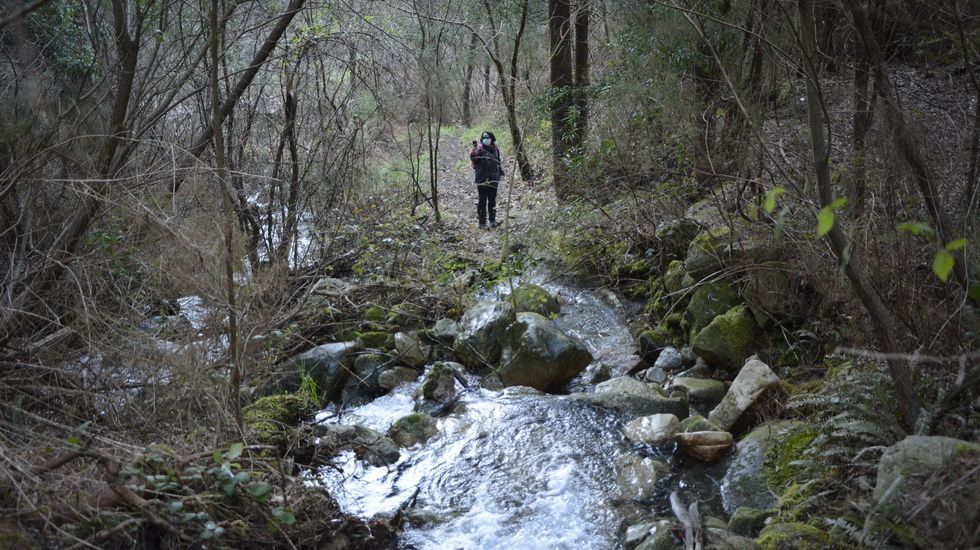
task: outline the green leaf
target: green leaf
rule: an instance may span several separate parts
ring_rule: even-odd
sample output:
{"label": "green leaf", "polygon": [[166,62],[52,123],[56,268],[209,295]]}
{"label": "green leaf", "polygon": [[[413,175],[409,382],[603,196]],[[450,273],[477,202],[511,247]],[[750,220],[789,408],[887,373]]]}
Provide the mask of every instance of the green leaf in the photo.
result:
{"label": "green leaf", "polygon": [[233,460],[239,458],[243,452],[244,446],[242,443],[238,442],[239,443],[233,443],[229,448],[225,456],[230,460]]}
{"label": "green leaf", "polygon": [[272,512],[273,517],[278,523],[286,525],[290,525],[294,524],[296,519],[294,514],[287,508],[275,508]]}
{"label": "green leaf", "polygon": [[968,292],[969,298],[973,300],[980,300],[980,284],[976,284],[971,286]]}
{"label": "green leaf", "polygon": [[772,214],[776,207],[776,201],[781,195],[785,193],[785,188],[777,186],[766,192],[763,206],[764,210],[767,214]]}
{"label": "green leaf", "polygon": [[265,502],[270,498],[273,490],[272,486],[266,483],[259,483],[250,487],[248,491],[255,500],[259,502]]}
{"label": "green leaf", "polygon": [[920,235],[931,236],[935,233],[930,226],[921,222],[915,222],[913,223],[907,223],[898,225],[896,230],[909,232],[916,236]]}
{"label": "green leaf", "polygon": [[222,454],[220,450],[221,449],[215,449],[215,450],[212,456],[215,463],[221,464],[222,460]]}
{"label": "green leaf", "polygon": [[72,436],[68,438],[67,437],[67,442],[72,445],[79,446],[81,445],[82,441],[80,437],[76,436]]}
{"label": "green leaf", "polygon": [[964,238],[961,238],[946,244],[945,249],[950,252],[962,249],[966,247],[968,243],[968,240]]}
{"label": "green leaf", "polygon": [[936,254],[933,261],[933,270],[936,275],[941,281],[945,282],[947,281],[955,263],[953,256],[946,250],[939,250]]}
{"label": "green leaf", "polygon": [[818,224],[817,233],[817,237],[823,237],[833,228],[836,216],[831,206],[826,206],[820,210],[817,216]]}
{"label": "green leaf", "polygon": [[830,208],[834,210],[838,209],[842,207],[847,203],[847,199],[843,197],[842,197],[835,200],[830,204]]}

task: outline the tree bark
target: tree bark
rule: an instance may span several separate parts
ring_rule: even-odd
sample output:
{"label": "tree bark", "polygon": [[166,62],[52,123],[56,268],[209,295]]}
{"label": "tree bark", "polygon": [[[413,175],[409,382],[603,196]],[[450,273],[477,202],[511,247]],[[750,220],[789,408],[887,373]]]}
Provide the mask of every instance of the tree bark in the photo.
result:
{"label": "tree bark", "polygon": [[590,0],[579,0],[574,22],[575,34],[574,54],[575,108],[573,146],[580,149],[584,143],[588,127],[589,104],[588,99],[588,88],[590,84],[589,35],[590,9]]}
{"label": "tree bark", "polygon": [[229,327],[229,346],[232,364],[229,380],[229,398],[236,424],[240,431],[242,425],[240,396],[241,376],[238,346],[236,291],[234,276],[235,257],[233,240],[236,215],[234,204],[226,179],[222,124],[224,116],[220,99],[219,72],[219,37],[220,33],[218,13],[220,0],[212,0],[210,19],[211,31],[211,58],[210,75],[212,119],[211,123],[213,142],[215,153],[215,166],[225,210],[224,231],[225,256],[224,261],[227,290],[227,311]]}
{"label": "tree bark", "polygon": [[571,103],[570,90],[573,83],[571,52],[570,19],[570,0],[549,0],[550,83],[552,99],[551,108],[551,120],[553,173],[555,193],[558,199],[567,198],[571,193],[571,182],[565,163],[565,158],[570,150],[568,138],[572,133],[569,114]]}
{"label": "tree bark", "polygon": [[[838,219],[827,235],[832,249],[844,266],[845,275],[871,319],[873,332],[878,344],[889,357],[887,363],[897,394],[902,424],[907,432],[913,433],[920,408],[912,386],[907,363],[893,356],[900,351],[893,337],[897,325],[872,284]],[[801,22],[801,36],[803,47],[803,65],[806,76],[806,89],[808,116],[813,158],[821,207],[828,207],[834,200],[830,171],[830,145],[824,129],[829,126],[829,119],[817,84],[816,43],[812,7],[810,0],[798,0]]]}
{"label": "tree bark", "polygon": [[500,81],[509,129],[522,178],[526,181],[531,181],[533,177],[533,170],[525,150],[523,136],[517,115],[516,104],[516,85],[518,78],[519,51],[526,25],[528,13],[528,0],[522,2],[521,16],[510,60],[509,72],[505,70],[501,57],[502,54],[498,38],[498,29],[489,0],[484,0],[484,6],[491,28],[493,49],[488,52],[496,68]]}
{"label": "tree bark", "polygon": [[474,31],[471,33],[467,65],[464,80],[462,114],[462,123],[464,127],[468,127],[472,126],[472,82],[475,65],[475,54],[478,43],[478,34]]}

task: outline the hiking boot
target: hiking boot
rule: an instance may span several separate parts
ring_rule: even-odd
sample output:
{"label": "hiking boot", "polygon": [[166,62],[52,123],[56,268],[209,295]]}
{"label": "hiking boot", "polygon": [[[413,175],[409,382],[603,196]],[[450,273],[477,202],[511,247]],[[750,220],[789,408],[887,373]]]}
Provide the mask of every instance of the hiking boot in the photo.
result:
{"label": "hiking boot", "polygon": [[491,221],[489,224],[490,227],[493,228],[500,226],[500,223],[496,221]]}
{"label": "hiking boot", "polygon": [[484,223],[479,223],[478,228],[481,229],[488,229],[488,226]]}

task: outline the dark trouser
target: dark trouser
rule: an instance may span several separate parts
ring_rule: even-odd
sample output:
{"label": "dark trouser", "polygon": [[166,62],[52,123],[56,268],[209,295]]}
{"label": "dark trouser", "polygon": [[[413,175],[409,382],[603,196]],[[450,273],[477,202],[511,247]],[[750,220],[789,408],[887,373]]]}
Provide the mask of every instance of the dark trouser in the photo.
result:
{"label": "dark trouser", "polygon": [[478,203],[478,221],[480,225],[486,225],[488,214],[490,224],[496,224],[496,204],[497,188],[498,182],[493,182],[477,184],[479,198]]}

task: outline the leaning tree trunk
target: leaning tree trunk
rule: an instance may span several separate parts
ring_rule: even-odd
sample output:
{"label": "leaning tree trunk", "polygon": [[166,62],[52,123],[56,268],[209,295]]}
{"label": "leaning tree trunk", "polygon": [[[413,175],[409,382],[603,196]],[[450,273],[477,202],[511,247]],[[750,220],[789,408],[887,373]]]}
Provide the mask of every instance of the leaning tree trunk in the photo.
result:
{"label": "leaning tree trunk", "polygon": [[570,17],[570,0],[549,0],[550,82],[552,99],[551,108],[551,120],[553,173],[555,193],[558,199],[567,198],[571,193],[570,175],[566,167],[565,159],[569,151],[569,143],[567,139],[572,133],[573,129],[569,123],[571,103],[570,91],[573,84],[571,56]]}
{"label": "leaning tree trunk", "polygon": [[465,73],[462,104],[462,123],[464,127],[470,127],[472,124],[472,83],[475,64],[475,54],[478,41],[478,35],[474,30],[471,34],[467,65]]}
{"label": "leaning tree trunk", "polygon": [[[839,220],[836,221],[828,233],[828,239],[835,254],[844,265],[845,274],[872,321],[873,333],[879,345],[887,355],[887,363],[897,394],[902,424],[906,431],[910,433],[914,430],[920,408],[911,383],[911,379],[907,363],[895,356],[900,350],[893,337],[897,325],[869,279]],[[816,46],[811,0],[798,0],[801,22],[801,37],[804,50],[803,65],[806,75],[806,94],[813,159],[816,174],[820,204],[825,208],[834,202],[830,171],[830,144],[825,133],[825,126],[829,128],[829,121],[824,108],[824,102],[817,87]]]}
{"label": "leaning tree trunk", "polygon": [[590,84],[589,35],[590,4],[589,0],[580,0],[574,22],[575,33],[574,54],[574,86],[575,90],[574,99],[575,114],[574,121],[573,146],[579,149],[583,146],[587,132],[589,107],[588,98],[588,88]]}

